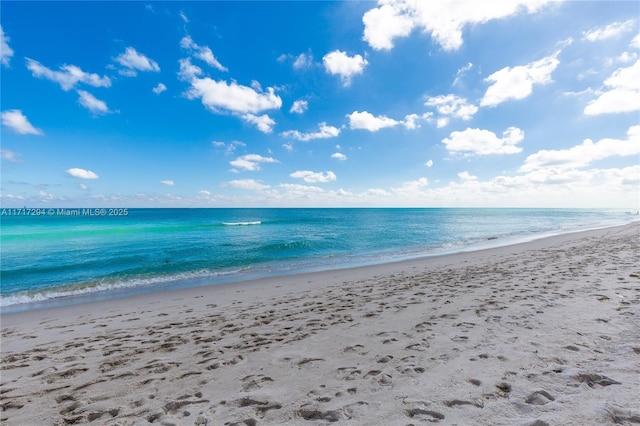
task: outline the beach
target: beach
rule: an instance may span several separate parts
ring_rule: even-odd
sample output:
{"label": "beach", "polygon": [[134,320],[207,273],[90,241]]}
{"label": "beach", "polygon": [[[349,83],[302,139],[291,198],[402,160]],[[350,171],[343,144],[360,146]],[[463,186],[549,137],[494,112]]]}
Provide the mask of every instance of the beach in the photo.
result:
{"label": "beach", "polygon": [[93,303],[1,315],[1,423],[8,425],[60,425],[89,423],[111,425],[250,425],[311,424],[400,425],[436,423],[450,425],[640,425],[640,222],[626,225],[560,235],[504,247],[355,268],[266,278],[254,281],[160,292]]}

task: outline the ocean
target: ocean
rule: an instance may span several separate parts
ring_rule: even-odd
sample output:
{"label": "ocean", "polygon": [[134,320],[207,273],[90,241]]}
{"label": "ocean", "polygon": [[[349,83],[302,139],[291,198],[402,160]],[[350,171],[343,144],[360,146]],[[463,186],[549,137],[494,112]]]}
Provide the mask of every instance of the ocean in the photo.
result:
{"label": "ocean", "polygon": [[6,312],[120,297],[148,292],[241,281],[263,277],[367,265],[476,249],[530,240],[549,235],[627,223],[638,218],[630,212],[618,210],[516,209],[462,209],[438,208],[416,209],[332,209],[328,208],[238,209],[47,209],[2,209],[0,241],[0,308]]}

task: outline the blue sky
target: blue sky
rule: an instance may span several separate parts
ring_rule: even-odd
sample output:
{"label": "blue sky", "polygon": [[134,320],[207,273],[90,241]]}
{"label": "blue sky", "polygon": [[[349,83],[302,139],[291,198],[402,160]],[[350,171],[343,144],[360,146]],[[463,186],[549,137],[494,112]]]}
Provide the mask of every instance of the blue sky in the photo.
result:
{"label": "blue sky", "polygon": [[637,209],[640,202],[640,7],[637,1],[552,1],[540,0],[431,2],[386,0],[377,2],[269,2],[2,2],[1,97],[2,123],[1,206],[201,207],[254,206],[418,206],[619,207]]}

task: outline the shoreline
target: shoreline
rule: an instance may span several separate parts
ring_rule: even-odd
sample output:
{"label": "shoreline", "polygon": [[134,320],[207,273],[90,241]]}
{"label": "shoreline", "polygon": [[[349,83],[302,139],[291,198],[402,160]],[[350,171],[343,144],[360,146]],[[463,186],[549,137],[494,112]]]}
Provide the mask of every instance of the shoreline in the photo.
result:
{"label": "shoreline", "polygon": [[559,235],[509,246],[353,268],[265,278],[251,281],[161,292],[57,308],[2,314],[2,424],[65,424],[70,422],[127,425],[167,422],[177,424],[327,424],[335,421],[350,424],[440,422],[444,424],[634,424],[640,422],[636,398],[640,383],[640,223]]}
{"label": "shoreline", "polygon": [[[249,272],[244,276],[222,273],[214,277],[210,276],[172,280],[149,285],[118,287],[114,289],[94,291],[92,287],[85,288],[86,293],[49,297],[40,300],[10,304],[0,307],[0,315],[10,314],[45,309],[53,309],[87,303],[108,302],[114,300],[174,291],[182,291],[192,288],[227,285],[234,285],[261,280],[276,279],[291,276],[382,266],[389,264],[418,261],[441,257],[514,246],[565,235],[629,225],[640,221],[636,219],[628,222],[617,224],[601,224],[575,229],[565,229],[499,238],[490,237],[484,240],[466,244],[451,250],[444,250],[440,249],[424,254],[418,254],[402,256],[395,258],[379,257],[375,260],[367,260],[361,259],[352,263],[342,264],[333,264],[303,268],[290,271],[278,270],[274,273],[256,272]],[[35,297],[43,293],[37,293],[28,297]],[[46,292],[45,294],[55,294],[58,292]]]}

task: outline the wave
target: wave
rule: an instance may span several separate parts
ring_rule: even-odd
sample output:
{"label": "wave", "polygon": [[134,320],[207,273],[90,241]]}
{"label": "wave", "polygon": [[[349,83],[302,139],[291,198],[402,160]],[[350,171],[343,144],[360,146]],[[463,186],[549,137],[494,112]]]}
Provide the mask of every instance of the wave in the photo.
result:
{"label": "wave", "polygon": [[78,296],[86,296],[114,291],[148,287],[176,282],[221,277],[242,273],[251,269],[251,266],[239,269],[220,272],[215,272],[208,270],[203,270],[145,278],[141,278],[123,279],[115,281],[107,282],[103,280],[66,286],[66,288],[57,288],[48,290],[44,289],[28,292],[30,291],[19,292],[0,297],[0,307],[4,308],[13,305],[43,302],[49,300],[66,298]]}
{"label": "wave", "polygon": [[260,225],[261,223],[261,221],[245,221],[243,222],[222,222],[223,225],[228,226],[241,226],[256,225]]}

